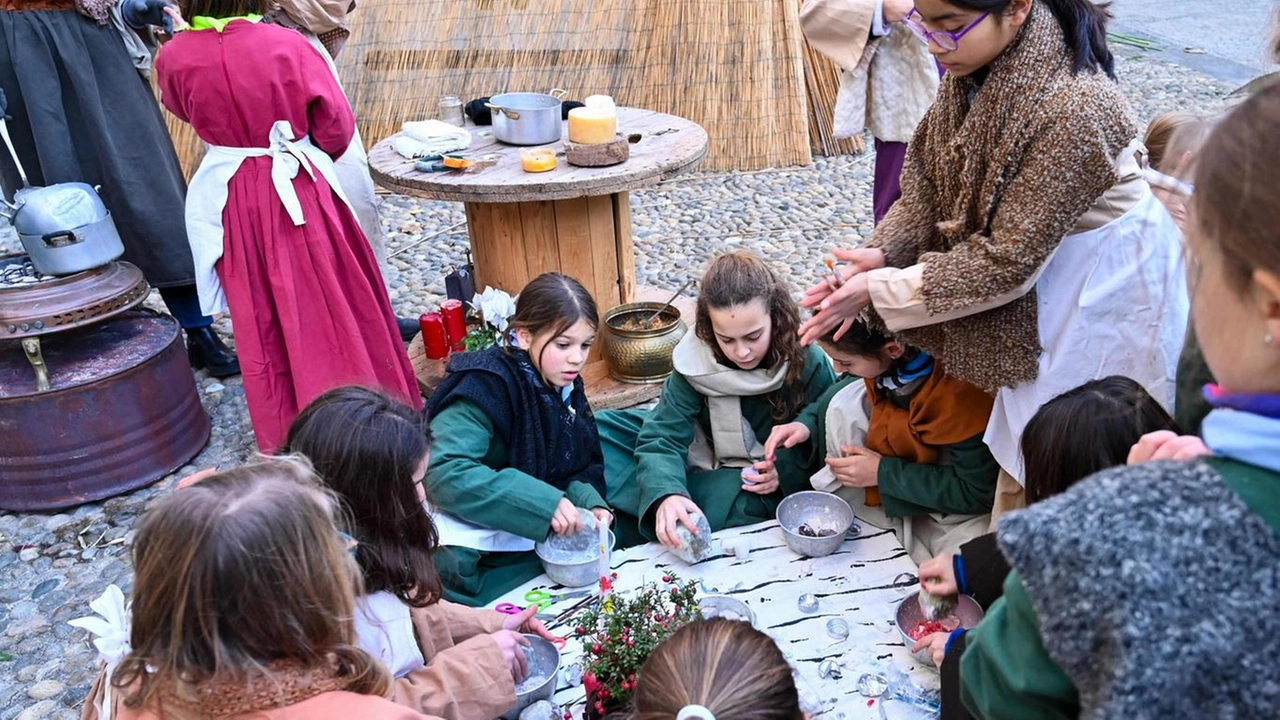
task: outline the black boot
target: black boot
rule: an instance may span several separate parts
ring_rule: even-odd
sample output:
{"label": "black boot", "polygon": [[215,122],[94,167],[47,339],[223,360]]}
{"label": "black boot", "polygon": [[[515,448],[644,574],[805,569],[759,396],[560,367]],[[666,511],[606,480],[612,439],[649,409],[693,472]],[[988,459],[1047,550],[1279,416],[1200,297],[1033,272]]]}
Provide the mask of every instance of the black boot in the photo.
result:
{"label": "black boot", "polygon": [[397,324],[403,342],[409,342],[413,340],[416,335],[420,332],[420,326],[419,321],[411,318],[405,318],[397,317]]}
{"label": "black boot", "polygon": [[240,365],[237,357],[222,341],[210,326],[201,328],[186,329],[188,354],[191,365],[195,369],[206,368],[213,378],[225,378],[240,374]]}

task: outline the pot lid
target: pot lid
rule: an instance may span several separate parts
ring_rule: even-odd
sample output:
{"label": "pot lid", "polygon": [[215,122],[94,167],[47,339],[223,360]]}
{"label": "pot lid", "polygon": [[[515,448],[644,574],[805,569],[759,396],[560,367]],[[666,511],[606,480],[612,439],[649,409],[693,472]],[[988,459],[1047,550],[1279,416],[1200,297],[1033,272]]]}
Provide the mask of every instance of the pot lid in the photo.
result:
{"label": "pot lid", "polygon": [[20,234],[42,236],[48,233],[70,230],[97,222],[107,216],[106,208],[97,192],[86,183],[61,183],[45,187],[27,188],[17,191],[15,198],[16,210],[13,219],[13,225]]}

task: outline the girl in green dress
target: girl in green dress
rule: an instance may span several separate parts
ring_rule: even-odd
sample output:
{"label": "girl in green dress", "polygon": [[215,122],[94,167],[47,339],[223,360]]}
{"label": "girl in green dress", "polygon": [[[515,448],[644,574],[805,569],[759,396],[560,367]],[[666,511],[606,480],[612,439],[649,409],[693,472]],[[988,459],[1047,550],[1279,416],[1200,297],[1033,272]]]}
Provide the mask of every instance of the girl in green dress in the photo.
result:
{"label": "girl in green dress", "polygon": [[695,515],[704,515],[712,530],[774,519],[777,503],[787,494],[808,488],[808,477],[823,464],[811,442],[780,450],[773,461],[765,460],[764,445],[773,426],[795,420],[803,407],[816,400],[835,381],[829,362],[819,348],[802,348],[798,341],[799,311],[788,286],[757,256],[742,251],[717,256],[702,279],[694,330],[683,338],[673,353],[674,372],[665,384],[658,406],[649,411],[607,411],[599,416],[610,504],[639,524],[641,534],[676,549],[683,545],[675,532],[678,523],[697,535]]}
{"label": "girl in green dress", "polygon": [[436,560],[447,600],[481,606],[543,573],[533,548],[551,532],[563,535],[581,530],[583,522],[578,508],[590,509],[597,522],[613,522],[605,499],[604,468],[595,420],[588,403],[581,374],[598,327],[598,312],[593,298],[577,280],[557,273],[546,273],[532,280],[518,295],[515,313],[500,342],[487,350],[454,355],[448,363],[448,375],[429,399],[430,429],[435,439],[426,478],[427,494],[436,508],[434,516],[442,547]]}

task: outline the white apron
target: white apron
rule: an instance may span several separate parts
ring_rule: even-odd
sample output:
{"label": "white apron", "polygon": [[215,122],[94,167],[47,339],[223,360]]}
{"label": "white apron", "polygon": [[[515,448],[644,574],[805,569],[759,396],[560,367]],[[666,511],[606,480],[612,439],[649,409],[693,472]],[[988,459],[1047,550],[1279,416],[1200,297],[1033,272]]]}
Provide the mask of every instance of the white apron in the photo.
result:
{"label": "white apron", "polygon": [[318,171],[342,201],[351,207],[334,172],[333,163],[329,155],[315,146],[307,135],[296,139],[290,122],[281,120],[273,124],[269,136],[269,146],[264,148],[249,148],[208,145],[207,151],[189,186],[185,211],[186,225],[194,262],[196,283],[202,312],[208,316],[227,309],[226,297],[215,267],[222,256],[224,240],[223,215],[229,193],[228,184],[246,158],[272,156],[272,179],[276,192],[295,226],[306,224],[292,180],[302,168],[314,179]]}
{"label": "white apron", "polygon": [[428,503],[423,504],[431,516],[439,534],[439,544],[443,546],[463,547],[485,552],[526,552],[534,549],[534,541],[508,532],[487,527],[463,520],[447,512],[433,507]]}
{"label": "white apron", "polygon": [[1039,335],[1043,349],[1037,380],[998,391],[984,439],[1001,467],[1025,487],[1020,443],[1023,429],[1042,404],[1086,382],[1114,375],[1128,376],[1140,384],[1166,408],[1172,408],[1177,363],[1183,344],[1189,307],[1183,262],[1181,234],[1166,210],[1149,191],[1130,211],[1098,229],[1065,237],[1036,283]]}

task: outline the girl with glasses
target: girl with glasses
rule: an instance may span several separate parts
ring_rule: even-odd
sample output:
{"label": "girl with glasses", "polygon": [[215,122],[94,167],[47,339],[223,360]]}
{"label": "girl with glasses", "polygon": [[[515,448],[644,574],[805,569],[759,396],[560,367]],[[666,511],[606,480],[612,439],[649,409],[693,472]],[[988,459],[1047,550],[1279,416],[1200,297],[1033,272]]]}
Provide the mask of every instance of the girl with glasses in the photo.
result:
{"label": "girl with glasses", "polygon": [[1186,324],[1187,303],[1178,230],[1145,182],[1135,154],[1138,132],[1113,73],[1115,60],[1106,45],[1106,11],[1087,0],[918,0],[907,22],[947,71],[937,98],[912,140],[902,178],[903,195],[862,248],[836,253],[845,263],[841,288],[825,282],[810,289],[803,303],[819,312],[800,329],[806,344],[847,325],[868,308],[898,337],[945,361],[950,374],[984,389],[996,399],[984,439],[1002,469],[993,514],[1022,505],[1023,473],[1019,439],[1028,420],[1047,400],[1086,381],[1108,375],[1130,376],[1168,405]]}

